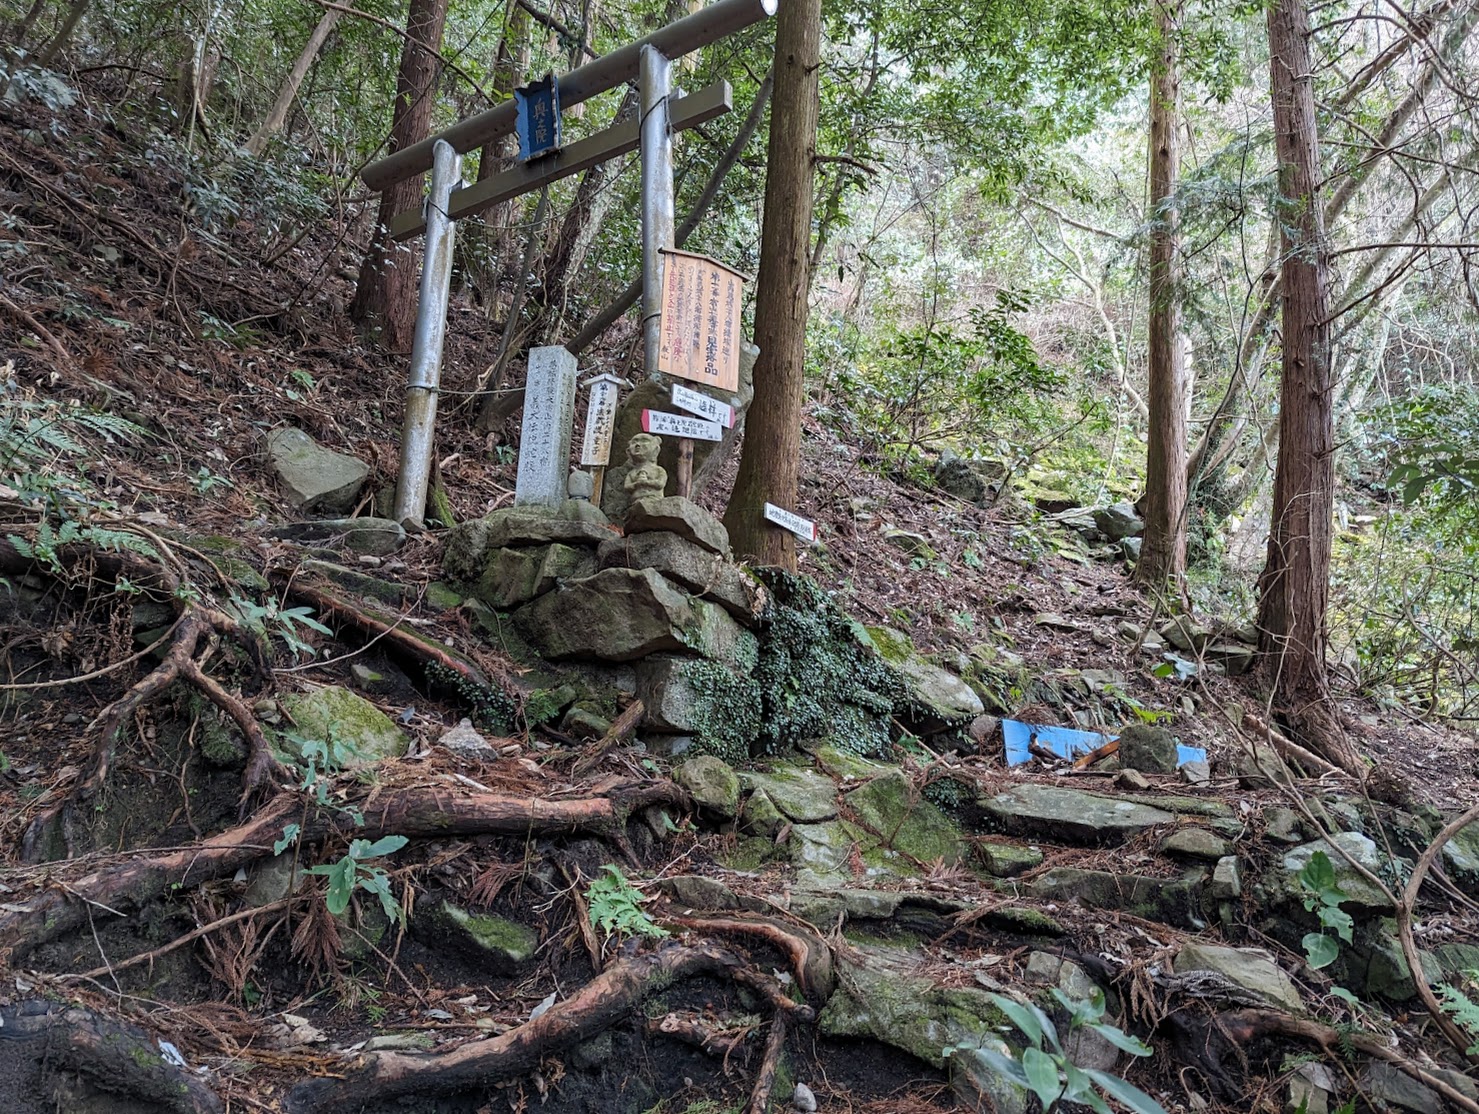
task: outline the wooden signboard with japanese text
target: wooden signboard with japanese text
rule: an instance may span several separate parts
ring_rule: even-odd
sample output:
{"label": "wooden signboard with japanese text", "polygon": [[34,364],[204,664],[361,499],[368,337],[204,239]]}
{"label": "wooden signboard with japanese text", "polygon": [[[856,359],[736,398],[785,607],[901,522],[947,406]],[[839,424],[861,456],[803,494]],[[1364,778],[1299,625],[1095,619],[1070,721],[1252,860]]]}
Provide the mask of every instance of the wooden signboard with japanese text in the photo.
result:
{"label": "wooden signboard with japanese text", "polygon": [[664,251],[663,294],[657,371],[690,381],[702,383],[721,391],[734,392],[738,390],[741,317],[745,279],[738,272],[708,257],[670,249]]}

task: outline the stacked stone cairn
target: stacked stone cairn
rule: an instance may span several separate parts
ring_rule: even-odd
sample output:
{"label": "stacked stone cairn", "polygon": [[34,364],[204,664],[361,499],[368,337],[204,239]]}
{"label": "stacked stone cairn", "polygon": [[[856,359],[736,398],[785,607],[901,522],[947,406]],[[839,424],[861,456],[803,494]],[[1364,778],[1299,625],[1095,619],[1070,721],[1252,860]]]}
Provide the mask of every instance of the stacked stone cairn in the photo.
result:
{"label": "stacked stone cairn", "polygon": [[541,659],[615,681],[618,687],[632,689],[644,704],[643,736],[653,748],[675,754],[691,748],[738,760],[746,759],[760,720],[760,693],[752,677],[760,647],[754,632],[765,610],[765,589],[731,558],[727,531],[715,516],[684,497],[649,495],[630,504],[623,531],[590,502],[573,498],[556,507],[513,506],[458,526],[450,533],[444,555],[445,573],[490,609],[510,613],[514,629]]}

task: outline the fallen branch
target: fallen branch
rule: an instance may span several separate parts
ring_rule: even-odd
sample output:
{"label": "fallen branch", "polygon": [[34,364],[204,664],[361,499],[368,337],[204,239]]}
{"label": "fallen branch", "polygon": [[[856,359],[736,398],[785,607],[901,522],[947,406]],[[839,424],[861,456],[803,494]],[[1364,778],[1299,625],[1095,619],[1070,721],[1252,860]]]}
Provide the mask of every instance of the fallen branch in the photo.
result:
{"label": "fallen branch", "polygon": [[413,1094],[420,1098],[485,1088],[500,1080],[516,1077],[536,1068],[542,1059],[593,1038],[638,1009],[644,1000],[683,980],[705,974],[726,974],[746,966],[736,953],[713,945],[687,946],[673,943],[657,952],[617,961],[567,999],[552,1006],[547,1012],[499,1036],[472,1042],[442,1055],[422,1056],[391,1052],[374,1053],[343,1081],[315,1080],[298,1085],[288,1095],[285,1108],[290,1114],[313,1114],[318,1111],[354,1110],[373,1099],[377,1104]]}
{"label": "fallen branch", "polygon": [[1320,775],[1345,773],[1339,767],[1294,742],[1271,725],[1252,712],[1245,710],[1242,716],[1242,723],[1266,740],[1284,759],[1296,762],[1309,772]]}
{"label": "fallen branch", "polygon": [[698,1048],[710,1055],[721,1058],[726,1061],[746,1044],[753,1027],[719,1030],[705,1023],[703,1017],[691,1011],[669,1012],[661,1018],[649,1018],[645,1027],[648,1034],[666,1036]]}
{"label": "fallen branch", "polygon": [[577,761],[572,769],[574,775],[579,776],[594,768],[614,749],[634,733],[646,711],[644,703],[639,699],[633,699],[632,703],[620,714],[600,740],[594,743]]}
{"label": "fallen branch", "polygon": [[150,1109],[178,1114],[220,1114],[222,1103],[199,1076],[165,1059],[155,1038],[137,1026],[108,1019],[86,1008],[41,1000],[33,1000],[0,1011],[0,1044],[15,1046],[31,1054],[42,1068],[44,1080],[59,1068],[80,1073],[98,1089],[137,1100]]}
{"label": "fallen branch", "polygon": [[765,1050],[745,1114],[771,1114],[771,1096],[783,1056],[786,1036],[786,1023],[784,1014],[777,1013],[771,1018],[769,1032]]}
{"label": "fallen branch", "polygon": [[64,368],[70,368],[74,365],[70,354],[55,336],[30,313],[0,292],[0,307],[34,333],[50,350]]}
{"label": "fallen branch", "polygon": [[425,787],[385,793],[364,805],[364,824],[356,828],[344,813],[319,810],[304,815],[304,800],[298,793],[282,793],[270,800],[247,822],[193,846],[100,868],[67,883],[48,877],[43,891],[29,896],[13,893],[0,913],[0,950],[15,960],[47,941],[86,926],[90,910],[127,914],[167,892],[180,892],[231,874],[268,854],[288,823],[301,823],[300,843],[307,848],[339,834],[371,839],[390,833],[416,838],[444,838],[449,836],[588,834],[624,842],[626,821],[633,813],[656,803],[686,808],[690,802],[685,792],[672,782],[662,781],[615,787],[604,797],[548,800],[489,793],[460,795]]}
{"label": "fallen branch", "polygon": [[1440,1030],[1453,1047],[1471,1063],[1479,1063],[1479,1058],[1468,1051],[1475,1044],[1442,1009],[1428,982],[1414,938],[1412,922],[1422,884],[1446,844],[1460,831],[1479,820],[1479,805],[1474,805],[1445,826],[1419,858],[1397,905],[1397,918],[1401,945],[1418,995]]}

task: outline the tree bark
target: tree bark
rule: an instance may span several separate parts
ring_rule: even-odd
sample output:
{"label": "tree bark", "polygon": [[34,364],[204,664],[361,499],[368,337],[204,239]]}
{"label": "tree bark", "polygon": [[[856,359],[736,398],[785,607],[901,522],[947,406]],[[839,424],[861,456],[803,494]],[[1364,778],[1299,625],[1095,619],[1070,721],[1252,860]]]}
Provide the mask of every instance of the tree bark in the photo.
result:
{"label": "tree bark", "polygon": [[795,510],[799,485],[805,344],[814,188],[814,166],[819,106],[821,0],[795,0],[781,5],[777,23],[773,97],[755,317],[755,341],[761,352],[754,371],[755,398],[746,417],[746,432],[737,479],[724,517],[736,555],[794,571],[797,563],[794,535],[763,520],[764,502]]}
{"label": "tree bark", "polygon": [[325,11],[296,60],[279,91],[273,105],[262,122],[244,146],[253,157],[260,157],[265,150],[270,139],[281,130],[294,100],[309,70],[341,15],[340,11],[332,9]]}
{"label": "tree bark", "polygon": [[1278,453],[1266,564],[1259,582],[1260,663],[1273,685],[1275,704],[1303,744],[1350,772],[1359,773],[1361,761],[1339,728],[1328,683],[1326,618],[1332,538],[1334,437],[1331,372],[1327,242],[1319,186],[1318,140],[1309,46],[1310,33],[1306,0],[1278,0],[1268,11],[1271,85],[1281,196],[1279,204],[1283,246],[1282,373]]}
{"label": "tree bark", "polygon": [[1159,0],[1155,8],[1160,41],[1150,93],[1149,203],[1154,222],[1151,235],[1149,271],[1147,480],[1143,507],[1145,527],[1136,573],[1137,582],[1157,590],[1171,589],[1178,598],[1185,594],[1186,538],[1188,389],[1179,297],[1179,215],[1173,198],[1179,170],[1178,121],[1180,104],[1178,46],[1182,0]]}
{"label": "tree bark", "polygon": [[[423,176],[415,175],[388,188],[382,195],[371,243],[362,264],[356,294],[350,308],[350,318],[372,330],[379,330],[379,343],[393,350],[408,349],[414,328],[417,270],[415,249],[406,244],[393,244],[388,237],[388,223],[394,215],[421,202]],[[440,65],[439,52],[449,0],[411,0],[405,40],[398,73],[390,142],[391,154],[428,137]]]}

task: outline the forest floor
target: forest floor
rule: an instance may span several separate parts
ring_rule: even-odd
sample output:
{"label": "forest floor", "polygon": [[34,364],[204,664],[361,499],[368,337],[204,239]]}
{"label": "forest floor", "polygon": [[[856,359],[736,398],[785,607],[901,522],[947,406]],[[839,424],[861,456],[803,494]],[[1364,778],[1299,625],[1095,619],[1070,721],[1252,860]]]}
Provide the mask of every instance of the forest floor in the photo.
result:
{"label": "forest floor", "polygon": [[[1170,1109],[1284,1109],[1288,1050],[1320,1041],[1246,1017],[1238,1072],[1186,1050],[1218,1039],[1158,982],[1177,940],[1219,931],[1050,897],[1030,885],[1057,870],[1109,870],[1169,881],[1179,876],[1151,830],[1111,847],[1036,837],[1043,854],[1009,902],[1057,921],[1052,943],[1035,942],[993,914],[1006,902],[997,880],[976,870],[931,863],[893,886],[916,916],[843,935],[841,923],[813,923],[787,903],[796,879],[788,863],[736,868],[734,827],[704,821],[635,744],[585,767],[587,749],[548,727],[496,739],[498,758],[469,764],[435,744],[466,712],[443,692],[407,682],[373,698],[413,738],[407,757],[330,782],[333,805],[363,813],[368,833],[416,835],[387,876],[401,907],[458,895],[534,929],[536,959],[507,973],[397,927],[372,939],[364,920],[334,923],[315,887],[252,906],[245,891],[286,824],[300,824],[305,855],[337,834],[313,828],[301,780],[276,767],[256,778],[196,756],[206,720],[185,689],[130,709],[106,785],[79,798],[97,758],[99,717],[154,667],[134,641],[133,601],[118,585],[152,575],[128,554],[63,555],[64,576],[26,565],[9,542],[1,597],[0,944],[11,958],[0,1000],[0,1103],[8,1110],[622,1110],[709,1114],[754,1103],[776,1032],[822,1110],[877,1114],[971,1107],[943,1070],[883,1039],[822,1033],[763,981],[779,969],[803,984],[818,954],[837,964],[877,943],[909,948],[940,988],[1013,985],[1037,949],[1070,957],[1116,992],[1131,1027],[1164,1050],[1130,1073]],[[381,640],[340,622],[331,636],[298,627],[313,660],[282,648],[255,668],[230,650],[240,632],[209,613],[242,586],[238,570],[212,562],[200,539],[232,539],[286,611],[305,551],[262,532],[296,517],[265,466],[265,432],[288,423],[372,466],[367,492],[394,481],[405,358],[368,347],[346,320],[367,199],[350,197],[306,227],[301,200],[276,196],[244,165],[233,186],[208,188],[181,172],[179,150],[111,111],[108,88],[93,88],[64,110],[0,102],[0,372],[10,413],[60,425],[72,403],[120,416],[149,432],[146,441],[92,435],[44,464],[97,506],[95,521],[157,538],[198,592],[204,656],[249,715],[302,689],[352,683],[355,663],[395,672]],[[1189,788],[1175,774],[1150,777],[1151,789],[1243,819],[1252,867],[1274,858],[1260,831],[1269,809],[1362,789],[1339,775],[1262,786],[1240,766],[1267,718],[1256,683],[1204,669],[1184,684],[1162,676],[1117,626],[1162,618],[1116,561],[1083,559],[1019,503],[982,508],[882,472],[812,412],[805,425],[802,508],[822,529],[801,564],[858,621],[900,628],[941,661],[989,641],[1014,661],[1002,702],[1015,719],[1109,730],[1164,712],[1180,741],[1208,750],[1212,780]],[[516,426],[479,432],[465,396],[496,350],[500,329],[464,293],[452,306],[438,441],[440,474],[459,522],[512,503]],[[1454,814],[1477,801],[1474,738],[1345,693],[1341,713],[1364,752],[1410,789],[1401,808]],[[1267,931],[1250,890],[1220,929],[1223,940],[1266,946],[1299,985],[1322,1032],[1371,1031],[1425,1070],[1458,1063],[1418,1003],[1386,1002],[1381,1017],[1331,996],[1332,983]],[[465,609],[436,605],[443,538],[433,530],[365,571],[401,587],[397,624],[462,655],[489,677],[517,680],[521,667],[481,635]],[[675,942],[662,949],[594,934],[584,896],[607,862],[622,862]],[[1008,771],[998,741],[943,764],[981,800],[1021,784],[1109,790],[1112,780],[1043,758]],[[1474,898],[1444,882],[1422,911],[1420,945],[1479,944]],[[62,807],[96,811],[64,826],[72,857],[22,856],[26,834]],[[0,535],[36,540],[37,512],[0,469]],[[719,881],[739,910],[694,914],[690,877]],[[635,334],[622,323],[589,361],[593,370],[622,366]],[[660,983],[664,1016],[610,1028],[600,1009],[625,1019]],[[160,1040],[188,1067],[161,1067],[168,1093],[146,1094]],[[680,820],[663,838],[638,818],[659,803]],[[914,751],[896,758],[920,785],[938,770]],[[35,1032],[63,1074],[41,1070],[23,1038]],[[955,817],[971,841],[988,831],[968,802]],[[109,1074],[140,1083],[132,1100],[111,1095]],[[435,1080],[406,1063],[436,1050]],[[383,1075],[362,1074],[374,1038]],[[728,474],[704,495],[721,505]],[[1246,616],[1209,616],[1230,629]]]}

